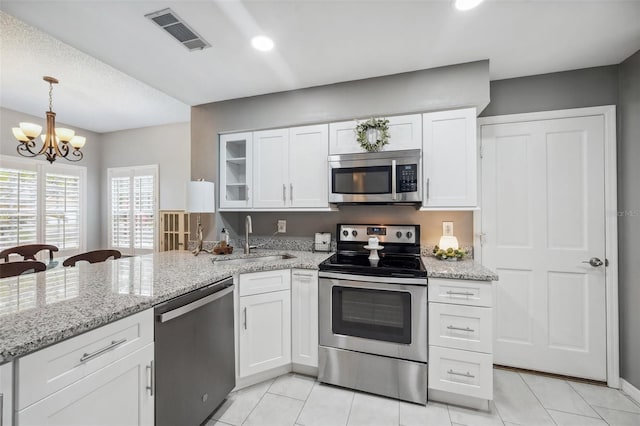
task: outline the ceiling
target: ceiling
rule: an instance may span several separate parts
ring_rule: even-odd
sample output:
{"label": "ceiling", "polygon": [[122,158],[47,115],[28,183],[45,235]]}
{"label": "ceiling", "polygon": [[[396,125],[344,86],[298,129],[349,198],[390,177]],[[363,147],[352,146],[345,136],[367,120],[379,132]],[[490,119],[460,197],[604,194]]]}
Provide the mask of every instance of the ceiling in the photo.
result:
{"label": "ceiling", "polygon": [[[41,116],[47,106],[47,88],[41,77],[48,74],[60,78],[60,85],[54,88],[54,106],[59,121],[100,132],[189,120],[189,106],[242,97],[488,59],[492,80],[619,63],[640,48],[640,0],[623,1],[609,0],[487,0],[476,9],[464,13],[453,9],[451,0],[352,0],[154,1],[132,0],[107,1],[89,0],[61,1],[1,0],[2,44],[0,54],[0,106]],[[143,15],[169,7],[212,46],[208,49],[190,52]],[[249,38],[262,33],[274,39],[276,48],[267,54],[252,49]]]}

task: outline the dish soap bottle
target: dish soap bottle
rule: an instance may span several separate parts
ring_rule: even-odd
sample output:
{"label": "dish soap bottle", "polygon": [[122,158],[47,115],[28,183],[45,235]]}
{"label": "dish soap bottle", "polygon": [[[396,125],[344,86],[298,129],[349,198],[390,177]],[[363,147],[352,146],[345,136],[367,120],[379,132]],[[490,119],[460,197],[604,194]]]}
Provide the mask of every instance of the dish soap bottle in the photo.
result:
{"label": "dish soap bottle", "polygon": [[229,245],[229,232],[225,229],[227,228],[223,228],[221,232],[221,235],[220,239],[221,245],[223,245],[225,247]]}

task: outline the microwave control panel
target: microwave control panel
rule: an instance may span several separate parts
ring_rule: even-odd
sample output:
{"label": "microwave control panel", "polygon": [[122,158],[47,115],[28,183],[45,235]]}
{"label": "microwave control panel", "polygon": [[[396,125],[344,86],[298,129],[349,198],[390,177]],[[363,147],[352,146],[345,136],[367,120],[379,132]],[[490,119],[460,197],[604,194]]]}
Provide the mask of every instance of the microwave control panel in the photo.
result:
{"label": "microwave control panel", "polygon": [[417,172],[418,168],[417,164],[410,164],[406,165],[400,165],[396,166],[397,186],[396,191],[400,193],[409,192],[416,192],[418,189],[418,181],[419,177]]}

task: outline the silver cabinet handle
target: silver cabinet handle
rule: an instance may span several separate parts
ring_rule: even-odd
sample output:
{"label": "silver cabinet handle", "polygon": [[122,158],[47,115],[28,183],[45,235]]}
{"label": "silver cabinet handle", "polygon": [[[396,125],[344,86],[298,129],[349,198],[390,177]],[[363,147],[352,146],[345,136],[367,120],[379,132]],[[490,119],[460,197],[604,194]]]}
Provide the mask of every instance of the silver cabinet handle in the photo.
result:
{"label": "silver cabinet handle", "polygon": [[311,278],[314,276],[311,274],[297,273],[293,273],[293,276],[309,278]]}
{"label": "silver cabinet handle", "polygon": [[247,328],[247,308],[245,307],[243,311],[244,319],[243,324],[245,331]]}
{"label": "silver cabinet handle", "polygon": [[155,369],[154,360],[151,360],[149,365],[146,366],[146,370],[148,375],[149,375],[149,381],[148,379],[149,385],[145,387],[147,391],[148,389],[150,393],[150,397],[154,395],[154,391],[155,379],[154,380],[155,374]]}
{"label": "silver cabinet handle", "polygon": [[221,298],[231,293],[234,289],[234,284],[222,290],[175,309],[159,315],[159,322],[163,323],[173,319],[179,317],[196,309],[202,306],[212,302]]}
{"label": "silver cabinet handle", "polygon": [[463,328],[459,327],[455,327],[455,326],[450,325],[446,327],[448,328],[446,329],[453,330],[463,331],[470,332],[474,332],[475,330],[468,327]]}
{"label": "silver cabinet handle", "polygon": [[447,291],[446,293],[451,296],[473,296],[474,294],[475,293],[467,292],[463,292]]}
{"label": "silver cabinet handle", "polygon": [[108,345],[94,352],[90,353],[84,353],[80,359],[80,362],[83,362],[102,354],[118,346],[127,341],[127,340],[128,339],[124,338],[123,339],[115,341],[116,340],[113,341]]}
{"label": "silver cabinet handle", "polygon": [[598,267],[603,265],[604,264],[600,259],[596,257],[593,257],[587,261],[582,261],[582,263],[587,263],[591,265],[593,267]]}
{"label": "silver cabinet handle", "polygon": [[426,197],[428,201],[430,197],[430,180],[431,179],[427,178],[426,183]]}
{"label": "silver cabinet handle", "polygon": [[397,198],[397,190],[396,185],[397,181],[396,170],[396,160],[392,160],[392,189],[391,187],[392,193],[392,200],[396,200]]}
{"label": "silver cabinet handle", "polygon": [[283,202],[286,202],[286,186],[284,183],[282,186],[282,196]]}
{"label": "silver cabinet handle", "polygon": [[293,185],[294,184],[290,183],[290,201],[293,201]]}
{"label": "silver cabinet handle", "polygon": [[449,374],[454,375],[471,378],[475,378],[475,375],[470,374],[469,372],[463,373],[456,372],[451,369],[446,372]]}

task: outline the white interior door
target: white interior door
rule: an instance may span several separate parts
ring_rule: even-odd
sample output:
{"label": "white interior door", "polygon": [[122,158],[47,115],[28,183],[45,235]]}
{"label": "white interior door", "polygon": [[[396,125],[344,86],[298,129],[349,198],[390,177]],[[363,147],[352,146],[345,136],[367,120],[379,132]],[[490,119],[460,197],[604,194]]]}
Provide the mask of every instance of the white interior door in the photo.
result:
{"label": "white interior door", "polygon": [[482,247],[483,264],[499,273],[495,294],[494,361],[498,364],[600,380],[607,380],[605,265],[595,266],[583,262],[595,257],[605,262],[605,253],[604,116],[593,116],[483,125],[481,131],[483,152],[482,167],[482,231],[485,235]]}

